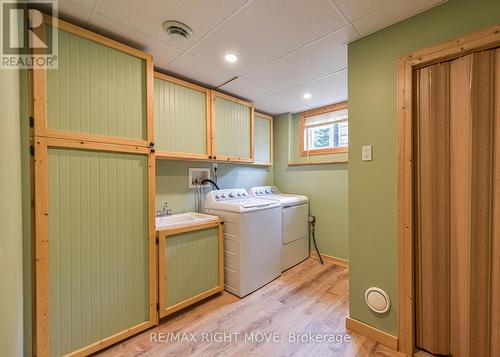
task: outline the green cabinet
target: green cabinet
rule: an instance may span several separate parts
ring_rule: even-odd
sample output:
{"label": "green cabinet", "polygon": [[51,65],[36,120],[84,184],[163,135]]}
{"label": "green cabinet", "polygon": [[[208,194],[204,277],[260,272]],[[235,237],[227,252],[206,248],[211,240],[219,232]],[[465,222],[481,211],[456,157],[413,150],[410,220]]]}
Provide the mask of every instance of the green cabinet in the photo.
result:
{"label": "green cabinet", "polygon": [[224,287],[223,262],[223,230],[221,221],[208,222],[190,226],[158,230],[159,246],[159,316],[163,317],[169,315],[209,296],[222,291]]}
{"label": "green cabinet", "polygon": [[152,56],[72,25],[61,21],[58,25],[58,67],[54,69],[38,69],[34,71],[35,119],[35,135],[65,138],[75,138],[96,142],[112,142],[117,144],[147,146],[153,141],[152,122]]}
{"label": "green cabinet", "polygon": [[214,159],[221,161],[244,162],[253,162],[254,150],[253,151],[254,139],[253,135],[254,127],[254,107],[249,103],[216,91],[212,91],[212,155]]}
{"label": "green cabinet", "polygon": [[254,121],[254,163],[261,165],[272,165],[273,157],[273,120],[271,116],[261,113],[255,112]]}
{"label": "green cabinet", "polygon": [[200,86],[168,76],[155,71],[154,88],[154,115],[155,137],[155,146],[157,157],[193,159],[209,159],[210,153],[210,98],[210,91]]}

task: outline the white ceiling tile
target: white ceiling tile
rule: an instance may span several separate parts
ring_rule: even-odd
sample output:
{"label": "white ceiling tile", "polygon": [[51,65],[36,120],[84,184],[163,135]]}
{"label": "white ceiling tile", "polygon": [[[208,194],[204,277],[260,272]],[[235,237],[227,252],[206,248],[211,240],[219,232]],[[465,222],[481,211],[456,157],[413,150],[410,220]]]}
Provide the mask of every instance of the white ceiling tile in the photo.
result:
{"label": "white ceiling tile", "polygon": [[161,67],[165,67],[183,52],[180,50],[163,42],[157,40],[145,34],[125,26],[120,23],[95,12],[91,17],[89,23],[89,27],[101,34],[107,36],[136,48],[152,54],[154,58],[155,65]]}
{"label": "white ceiling tile", "polygon": [[182,76],[213,87],[217,87],[228,81],[234,77],[233,73],[228,72],[223,69],[194,56],[189,54],[182,57],[180,60],[175,62],[166,68],[168,71],[173,72]]}
{"label": "white ceiling tile", "polygon": [[257,111],[263,111],[272,114],[278,114],[288,112],[287,109],[292,108],[297,106],[298,104],[291,99],[284,96],[280,94],[276,94],[265,97],[253,102],[254,105]]}
{"label": "white ceiling tile", "polygon": [[255,82],[242,78],[238,78],[220,87],[221,90],[229,92],[241,97],[245,98],[251,101],[254,101],[269,95],[272,94],[272,91],[255,83]]}
{"label": "white ceiling tile", "polygon": [[[92,12],[92,8],[87,8],[87,7],[70,0],[60,0],[58,1],[52,0],[52,3],[57,3],[58,17],[66,21],[79,25],[85,26],[90,17]],[[47,4],[42,2],[43,3],[34,3],[35,7],[43,11],[48,12],[49,10]]]}
{"label": "white ceiling tile", "polygon": [[162,26],[163,22],[170,20],[179,21],[186,24],[193,30],[194,34],[191,44],[194,43],[215,27],[245,2],[245,0],[212,0],[208,1],[192,0],[144,0],[140,1],[134,0],[108,0],[99,2],[96,7],[96,11],[128,26],[151,36],[161,41],[169,41],[163,31]]}
{"label": "white ceiling tile", "polygon": [[[311,106],[314,102],[332,97],[339,98],[340,101],[347,99],[347,70],[344,70],[325,77],[290,89],[282,92],[280,94],[289,98],[297,105],[302,104]],[[309,99],[304,99],[303,96],[307,92],[313,96]]]}
{"label": "white ceiling tile", "polygon": [[358,20],[353,23],[354,26],[361,36],[367,35],[382,29],[431,8],[444,2],[443,0],[399,0],[394,3],[381,9],[372,14]]}
{"label": "white ceiling tile", "polygon": [[340,29],[329,35],[299,50],[293,52],[275,61],[270,64],[244,76],[246,78],[269,88],[275,92],[284,90],[325,76],[343,69],[347,68],[347,47],[346,43],[353,40],[357,37],[357,32],[350,25]]}
{"label": "white ceiling tile", "polygon": [[397,0],[334,0],[339,7],[350,22],[352,22],[358,19],[376,11],[396,1]]}
{"label": "white ceiling tile", "polygon": [[[71,2],[75,3],[81,6],[91,10],[93,9],[97,1],[98,0],[71,0]],[[59,0],[59,4],[60,3],[63,1]]]}
{"label": "white ceiling tile", "polygon": [[308,106],[312,108],[317,108],[325,106],[342,102],[347,100],[347,98],[344,94],[342,95],[334,96],[314,101],[308,102]]}
{"label": "white ceiling tile", "polygon": [[291,113],[293,114],[298,113],[312,109],[310,106],[302,105],[298,106],[297,106],[286,108],[284,112],[285,113]]}
{"label": "white ceiling tile", "polygon": [[[194,47],[190,52],[210,62],[223,66],[228,70],[240,76],[279,57],[347,24],[347,21],[332,1],[316,0],[305,1],[301,0],[255,0],[211,34]],[[224,55],[228,52],[236,54],[239,58],[238,63],[230,64],[224,60]]]}

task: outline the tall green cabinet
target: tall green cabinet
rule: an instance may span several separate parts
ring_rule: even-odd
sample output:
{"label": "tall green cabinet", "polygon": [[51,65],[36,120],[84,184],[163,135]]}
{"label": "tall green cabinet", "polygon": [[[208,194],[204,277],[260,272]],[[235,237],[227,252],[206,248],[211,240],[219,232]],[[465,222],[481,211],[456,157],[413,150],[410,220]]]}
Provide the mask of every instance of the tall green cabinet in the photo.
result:
{"label": "tall green cabinet", "polygon": [[156,248],[154,224],[155,187],[152,115],[153,75],[152,56],[60,20],[56,21],[46,15],[44,24],[58,30],[58,69],[33,68],[31,86],[33,102],[32,113],[34,124],[32,143],[34,153],[35,241],[35,348],[37,356],[77,356],[90,354],[156,324],[158,319],[156,309],[157,295]]}

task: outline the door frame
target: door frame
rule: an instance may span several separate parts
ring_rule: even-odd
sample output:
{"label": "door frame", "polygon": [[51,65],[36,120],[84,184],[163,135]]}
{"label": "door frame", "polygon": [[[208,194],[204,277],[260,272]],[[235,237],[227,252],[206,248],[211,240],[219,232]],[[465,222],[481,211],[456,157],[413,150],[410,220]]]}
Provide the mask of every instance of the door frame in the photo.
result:
{"label": "door frame", "polygon": [[492,26],[452,40],[407,54],[398,58],[397,69],[397,129],[398,143],[397,154],[398,158],[397,199],[398,213],[397,222],[397,256],[397,285],[398,301],[397,305],[398,327],[398,350],[412,357],[415,347],[415,329],[414,272],[414,183],[413,174],[414,170],[413,159],[415,117],[413,105],[414,88],[414,71],[418,69],[432,64],[457,58],[472,52],[494,48],[500,46],[500,24]]}

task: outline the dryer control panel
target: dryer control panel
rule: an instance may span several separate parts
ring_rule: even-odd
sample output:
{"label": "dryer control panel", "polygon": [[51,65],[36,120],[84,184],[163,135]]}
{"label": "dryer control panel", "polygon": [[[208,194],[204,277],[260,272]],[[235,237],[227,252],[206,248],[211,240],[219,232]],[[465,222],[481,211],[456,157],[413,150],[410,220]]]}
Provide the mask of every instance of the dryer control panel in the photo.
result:
{"label": "dryer control panel", "polygon": [[270,195],[280,194],[280,191],[274,186],[262,186],[260,187],[256,187],[252,188],[252,191],[253,195],[257,196],[261,196]]}

